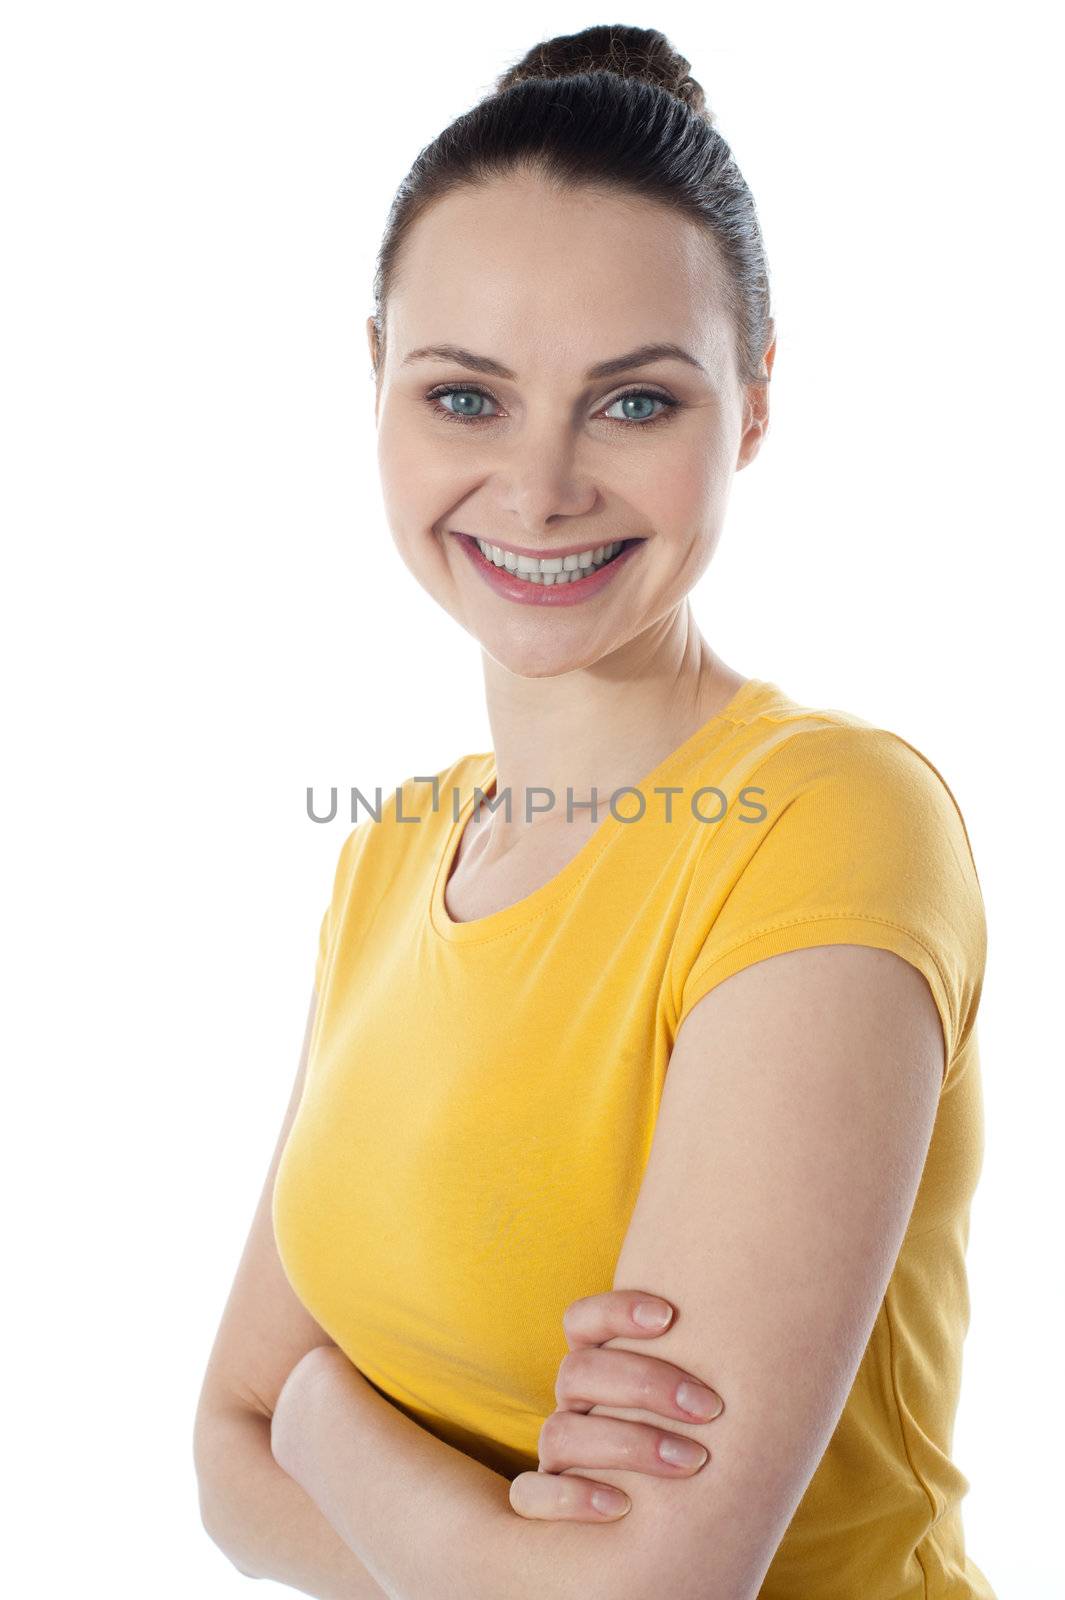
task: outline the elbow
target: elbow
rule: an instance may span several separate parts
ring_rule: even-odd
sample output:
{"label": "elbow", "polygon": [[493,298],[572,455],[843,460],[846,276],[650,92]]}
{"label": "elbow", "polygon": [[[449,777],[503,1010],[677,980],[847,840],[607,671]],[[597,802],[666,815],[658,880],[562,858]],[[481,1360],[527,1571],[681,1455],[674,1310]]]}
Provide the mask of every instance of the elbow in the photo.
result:
{"label": "elbow", "polygon": [[264,1575],[253,1571],[242,1565],[229,1547],[227,1537],[215,1513],[215,1509],[210,1500],[204,1493],[201,1484],[200,1493],[200,1518],[203,1529],[213,1544],[221,1551],[235,1571],[244,1577],[258,1579]]}
{"label": "elbow", "polygon": [[235,1571],[245,1578],[255,1579],[259,1579],[264,1575],[249,1571],[243,1567],[231,1556],[227,1557]]}
{"label": "elbow", "polygon": [[241,1561],[248,1559],[242,1551],[240,1561],[234,1551],[234,1515],[229,1496],[224,1493],[225,1474],[219,1477],[218,1465],[226,1452],[202,1415],[197,1418],[193,1444],[193,1452],[200,1522],[206,1535],[237,1572],[248,1578],[262,1578],[263,1574],[249,1570]]}

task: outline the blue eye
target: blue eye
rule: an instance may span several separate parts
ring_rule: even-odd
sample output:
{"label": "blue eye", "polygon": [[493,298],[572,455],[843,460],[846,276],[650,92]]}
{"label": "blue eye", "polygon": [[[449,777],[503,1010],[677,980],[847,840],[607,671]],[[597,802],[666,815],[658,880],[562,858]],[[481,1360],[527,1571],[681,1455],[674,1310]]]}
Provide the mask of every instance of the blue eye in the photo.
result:
{"label": "blue eye", "polygon": [[453,411],[445,406],[443,414],[454,420],[479,420],[482,413],[479,407],[470,408],[468,402],[472,400],[478,402],[493,399],[484,389],[452,386],[434,390],[428,398],[434,400],[457,397],[462,401],[461,409]]}
{"label": "blue eye", "polygon": [[[445,420],[467,425],[493,419],[491,414],[484,413],[484,402],[498,404],[490,393],[478,385],[440,385],[425,397],[434,414]],[[615,398],[609,405],[609,409],[634,401],[657,403],[662,409],[653,414],[646,412],[641,416],[613,417],[607,416],[606,420],[631,430],[635,427],[645,428],[667,419],[679,409],[679,402],[666,395],[650,390],[634,388]],[[445,400],[456,400],[456,409],[437,403]]]}
{"label": "blue eye", "polygon": [[[631,402],[655,402],[667,409],[676,406],[677,402],[652,392],[636,390],[632,390],[619,397],[611,403],[611,408]],[[627,420],[643,423],[658,420],[663,414],[662,412],[651,414],[646,413],[635,417],[629,416]],[[609,420],[622,420],[613,418]]]}

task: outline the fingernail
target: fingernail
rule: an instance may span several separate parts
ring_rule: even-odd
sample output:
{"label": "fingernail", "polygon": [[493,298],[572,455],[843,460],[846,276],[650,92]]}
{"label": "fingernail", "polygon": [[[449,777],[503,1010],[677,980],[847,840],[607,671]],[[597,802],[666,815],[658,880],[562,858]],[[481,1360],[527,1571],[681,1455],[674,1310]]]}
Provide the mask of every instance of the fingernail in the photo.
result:
{"label": "fingernail", "polygon": [[610,1488],[599,1488],[594,1491],[591,1496],[593,1507],[602,1514],[612,1516],[617,1516],[629,1510],[631,1504],[627,1496],[620,1491]]}
{"label": "fingernail", "polygon": [[658,1447],[658,1453],[662,1459],[672,1464],[688,1467],[698,1467],[703,1465],[708,1458],[708,1450],[693,1440],[670,1437],[661,1440]]}
{"label": "fingernail", "polygon": [[719,1415],[723,1408],[723,1404],[719,1396],[703,1386],[683,1381],[678,1387],[676,1397],[678,1406],[690,1414],[709,1420]]}
{"label": "fingernail", "polygon": [[672,1307],[660,1302],[642,1302],[637,1304],[633,1312],[633,1319],[638,1325],[648,1328],[664,1328],[672,1318]]}

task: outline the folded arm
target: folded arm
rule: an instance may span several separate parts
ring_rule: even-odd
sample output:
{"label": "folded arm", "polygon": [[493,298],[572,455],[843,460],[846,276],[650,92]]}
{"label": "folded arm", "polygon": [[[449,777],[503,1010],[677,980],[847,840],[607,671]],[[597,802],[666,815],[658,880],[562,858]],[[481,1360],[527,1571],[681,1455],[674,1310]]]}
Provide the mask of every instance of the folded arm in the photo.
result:
{"label": "folded arm", "polygon": [[[728,1395],[725,1414],[711,1425],[670,1423],[710,1446],[712,1459],[692,1480],[663,1480],[612,1468],[584,1474],[623,1487],[633,1504],[624,1520],[603,1524],[526,1521],[510,1509],[507,1480],[432,1436],[384,1400],[335,1348],[312,1351],[276,1420],[276,1454],[389,1596],[403,1600],[642,1600],[661,1592],[676,1600],[753,1600],[842,1412],[905,1233],[929,1145],[944,1068],[944,1035],[936,1005],[923,975],[893,952],[850,944],[789,951],[737,972],[697,1002],[680,1028],[669,1066],[650,1159],[615,1274],[615,1287],[650,1284],[679,1310],[655,1350]],[[600,1413],[655,1423],[652,1413],[596,1406]],[[641,1349],[640,1342],[614,1339],[611,1347]]]}
{"label": "folded arm", "polygon": [[322,1600],[384,1600],[384,1593],[307,1494],[278,1464],[271,1452],[272,1413],[278,1396],[301,1359],[318,1346],[336,1347],[293,1292],[279,1261],[272,1227],[271,1202],[278,1164],[303,1092],[317,1000],[312,993],[296,1078],[252,1223],[209,1358],[196,1411],[193,1446],[201,1519],[210,1538],[243,1576],[271,1579]]}

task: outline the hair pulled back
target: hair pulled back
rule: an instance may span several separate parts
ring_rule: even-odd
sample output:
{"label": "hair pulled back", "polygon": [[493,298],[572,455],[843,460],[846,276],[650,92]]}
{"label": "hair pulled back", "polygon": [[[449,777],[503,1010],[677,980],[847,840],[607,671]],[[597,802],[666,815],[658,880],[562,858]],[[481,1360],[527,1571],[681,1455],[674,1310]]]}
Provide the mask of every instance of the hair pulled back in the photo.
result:
{"label": "hair pulled back", "polygon": [[515,172],[530,172],[566,190],[587,186],[646,198],[691,218],[712,235],[724,264],[728,307],[736,332],[741,382],[765,382],[762,360],[771,337],[768,267],[752,195],[684,57],[657,30],[606,24],[538,43],[498,78],[494,90],[454,121],[420,152],[393,200],[377,261],[373,287],[378,367],[384,362],[386,305],[399,276],[404,242],[420,217],[435,202],[463,186],[476,186]]}

